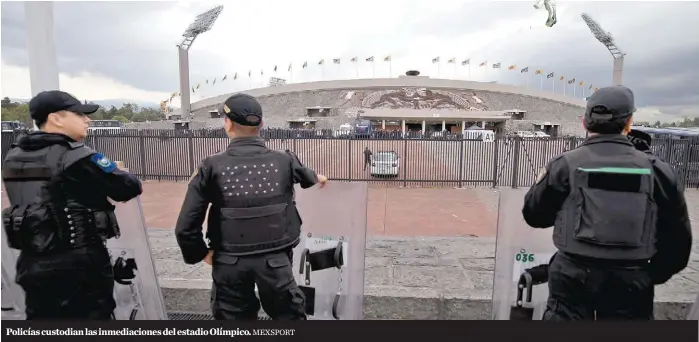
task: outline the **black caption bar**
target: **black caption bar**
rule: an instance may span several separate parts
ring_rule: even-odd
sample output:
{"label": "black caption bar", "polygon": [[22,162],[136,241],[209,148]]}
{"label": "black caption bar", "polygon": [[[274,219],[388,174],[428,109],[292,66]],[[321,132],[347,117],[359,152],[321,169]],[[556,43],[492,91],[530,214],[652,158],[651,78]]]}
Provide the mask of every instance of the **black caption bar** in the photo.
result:
{"label": "black caption bar", "polygon": [[583,341],[587,342],[620,341],[644,342],[649,341],[697,342],[699,338],[699,327],[697,321],[684,321],[624,322],[617,323],[607,322],[570,323],[499,321],[316,321],[294,322],[263,321],[251,322],[223,321],[118,321],[100,322],[92,321],[70,322],[2,321],[3,337],[8,341],[23,341],[58,340],[73,341],[104,341],[117,340],[130,342],[160,339],[188,341],[218,340],[235,341],[318,341],[329,342],[352,341],[356,342],[375,341],[395,342],[402,341],[424,341],[431,342],[454,341],[527,341],[542,342],[546,341],[565,342]]}

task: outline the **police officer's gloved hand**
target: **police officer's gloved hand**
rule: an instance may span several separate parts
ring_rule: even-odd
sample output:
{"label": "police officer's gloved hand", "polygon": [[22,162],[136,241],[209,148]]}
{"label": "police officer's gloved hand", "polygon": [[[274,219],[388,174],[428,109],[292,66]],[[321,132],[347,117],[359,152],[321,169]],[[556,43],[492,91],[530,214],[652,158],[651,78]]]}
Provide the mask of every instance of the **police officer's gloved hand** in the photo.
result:
{"label": "police officer's gloved hand", "polygon": [[138,269],[137,268],[135,261],[133,258],[126,259],[126,260],[121,257],[118,257],[113,266],[114,278],[116,282],[120,284],[125,285],[131,284],[130,280],[134,279],[136,275],[134,271]]}
{"label": "police officer's gloved hand", "polygon": [[539,265],[525,270],[525,271],[531,275],[533,285],[542,284],[548,282],[548,278],[549,266],[548,264]]}
{"label": "police officer's gloved hand", "polygon": [[649,153],[651,152],[650,147],[652,138],[648,134],[636,130],[632,130],[628,133],[627,137],[637,150],[644,152]]}

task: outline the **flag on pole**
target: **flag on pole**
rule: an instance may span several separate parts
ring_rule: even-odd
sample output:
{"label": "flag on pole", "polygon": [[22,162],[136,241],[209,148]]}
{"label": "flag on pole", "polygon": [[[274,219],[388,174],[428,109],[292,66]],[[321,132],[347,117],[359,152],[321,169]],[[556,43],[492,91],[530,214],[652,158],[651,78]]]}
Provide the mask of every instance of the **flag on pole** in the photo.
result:
{"label": "flag on pole", "polygon": [[277,65],[275,65],[273,71],[276,72],[277,72]]}
{"label": "flag on pole", "polygon": [[324,63],[324,59],[321,59],[318,63],[318,65],[323,65]]}
{"label": "flag on pole", "polygon": [[340,64],[340,59],[333,59],[333,63],[336,64]]}
{"label": "flag on pole", "polygon": [[537,74],[542,74],[543,72],[543,70],[541,69],[537,69],[535,72],[535,74],[539,75]]}
{"label": "flag on pole", "polygon": [[483,67],[487,65],[487,61],[485,61],[481,63],[480,62],[479,67]]}
{"label": "flag on pole", "polygon": [[559,80],[563,81],[565,78],[565,76],[560,76]]}
{"label": "flag on pole", "polygon": [[526,67],[520,70],[522,71],[519,72],[524,73],[528,73],[528,69],[529,71],[528,67]]}
{"label": "flag on pole", "polygon": [[546,78],[549,79],[547,78],[551,78],[555,76],[554,72],[552,72],[548,74]]}
{"label": "flag on pole", "polygon": [[288,67],[288,72],[290,72],[292,68],[292,64],[290,63]]}
{"label": "flag on pole", "polygon": [[237,76],[238,78],[237,73],[237,71],[234,75],[234,78],[232,79],[237,80]]}
{"label": "flag on pole", "polygon": [[227,75],[224,75],[223,79],[222,77],[222,82],[226,80],[227,79]]}
{"label": "flag on pole", "polygon": [[583,86],[584,85],[584,81],[580,81],[579,84],[579,86]]}
{"label": "flag on pole", "polygon": [[356,57],[352,57],[350,61],[351,62],[357,62],[357,57],[355,56]]}
{"label": "flag on pole", "polygon": [[308,66],[307,62],[308,63],[307,61],[303,63],[305,64],[302,65],[302,68],[306,68]]}
{"label": "flag on pole", "polygon": [[436,63],[440,62],[440,57],[436,57],[432,59],[432,63]]}
{"label": "flag on pole", "polygon": [[248,75],[250,79],[251,76],[251,71],[250,69]]}
{"label": "flag on pole", "polygon": [[455,57],[450,59],[446,62],[449,63],[455,63]]}
{"label": "flag on pole", "polygon": [[568,83],[569,84],[574,84],[576,80],[577,79],[573,78],[569,80]]}
{"label": "flag on pole", "polygon": [[391,60],[391,56],[389,55],[385,57],[384,56],[384,61],[386,62],[390,62]]}
{"label": "flag on pole", "polygon": [[374,62],[374,56],[372,56],[368,58],[364,61],[369,62]]}
{"label": "flag on pole", "polygon": [[514,70],[516,69],[516,65],[510,65],[508,68],[508,70]]}
{"label": "flag on pole", "polygon": [[501,63],[499,62],[492,65],[494,66],[491,66],[495,69],[499,69],[501,67]]}
{"label": "flag on pole", "polygon": [[463,66],[468,65],[470,65],[470,59],[467,59],[461,62],[462,67]]}

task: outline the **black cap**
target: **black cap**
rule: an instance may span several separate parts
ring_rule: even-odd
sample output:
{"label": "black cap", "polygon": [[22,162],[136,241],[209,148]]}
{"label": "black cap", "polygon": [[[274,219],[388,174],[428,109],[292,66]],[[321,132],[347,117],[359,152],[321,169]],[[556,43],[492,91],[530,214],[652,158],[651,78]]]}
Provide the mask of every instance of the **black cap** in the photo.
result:
{"label": "black cap", "polygon": [[599,89],[590,96],[587,101],[587,105],[585,115],[592,118],[610,120],[614,118],[619,118],[626,117],[632,114],[636,111],[635,105],[634,94],[628,87],[617,85]]}
{"label": "black cap", "polygon": [[61,111],[69,111],[84,115],[88,115],[96,112],[99,108],[99,106],[94,104],[83,104],[75,97],[65,92],[56,90],[44,91],[38,94],[29,101],[29,109],[31,118],[38,122],[45,122],[50,113],[55,113]]}
{"label": "black cap", "polygon": [[260,104],[253,96],[246,94],[235,94],[230,97],[223,103],[219,109],[219,113],[227,117],[234,122],[244,126],[259,126],[262,121],[262,109]]}

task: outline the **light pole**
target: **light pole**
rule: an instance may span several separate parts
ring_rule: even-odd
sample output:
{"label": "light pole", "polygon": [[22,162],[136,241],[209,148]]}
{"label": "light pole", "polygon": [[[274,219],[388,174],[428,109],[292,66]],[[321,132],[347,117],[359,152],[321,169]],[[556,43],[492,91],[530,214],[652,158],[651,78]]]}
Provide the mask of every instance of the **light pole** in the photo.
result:
{"label": "light pole", "polygon": [[205,32],[210,30],[224,7],[220,5],[212,9],[197,16],[195,20],[188,27],[183,34],[183,38],[180,44],[177,45],[179,57],[180,91],[181,107],[180,111],[183,119],[191,115],[190,91],[189,76],[189,69],[188,52],[197,36]]}
{"label": "light pole", "polygon": [[598,23],[587,14],[583,13],[581,16],[582,18],[588,26],[594,37],[604,45],[610,52],[614,59],[612,80],[613,85],[618,85],[622,84],[622,78],[624,57],[626,54],[621,51],[617,46],[610,32],[605,32]]}
{"label": "light pole", "polygon": [[[55,45],[53,11],[53,2],[47,1],[25,1],[25,12],[27,43],[27,50],[29,62],[30,83],[32,98],[42,91],[55,90],[59,90],[59,73]],[[39,128],[34,125],[35,130]]]}

